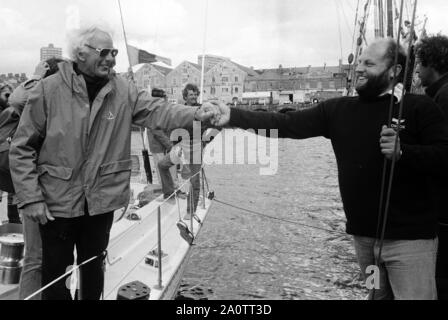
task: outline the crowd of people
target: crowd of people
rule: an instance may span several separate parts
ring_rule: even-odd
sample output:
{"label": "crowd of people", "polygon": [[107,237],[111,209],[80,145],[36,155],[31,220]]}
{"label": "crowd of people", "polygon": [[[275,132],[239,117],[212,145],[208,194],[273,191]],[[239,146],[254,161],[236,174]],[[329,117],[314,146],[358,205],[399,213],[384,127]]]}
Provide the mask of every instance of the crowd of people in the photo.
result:
{"label": "crowd of people", "polygon": [[[183,93],[185,105],[174,105],[145,91],[139,92],[132,82],[115,74],[114,69],[117,53],[111,35],[96,27],[81,28],[70,44],[70,60],[59,61],[51,60],[39,63],[33,78],[13,91],[9,86],[1,86],[1,110],[13,107],[21,113],[20,122],[10,145],[9,158],[15,193],[11,200],[17,206],[23,226],[26,250],[20,288],[20,299],[25,298],[66,272],[67,266],[73,265],[75,247],[78,262],[100,255],[107,248],[114,210],[124,207],[129,200],[131,167],[130,152],[131,125],[148,127],[148,136],[165,200],[177,192],[179,197],[186,197],[178,188],[176,155],[182,150],[187,160],[183,167],[183,178],[191,180],[187,218],[191,218],[198,205],[200,185],[199,176],[202,160],[195,159],[194,154],[202,154],[203,141],[194,139],[170,140],[172,131],[181,127],[192,132],[196,121],[203,121],[203,129],[208,127],[277,130],[280,138],[303,139],[320,136],[331,140],[337,160],[340,190],[347,221],[347,233],[353,236],[355,250],[362,274],[367,279],[371,265],[379,266],[379,282],[369,297],[376,299],[448,299],[448,205],[445,199],[448,185],[448,38],[440,35],[420,39],[416,46],[417,71],[426,90],[426,95],[403,94],[403,74],[408,59],[405,50],[392,39],[377,40],[364,50],[357,65],[357,97],[344,97],[326,101],[306,110],[284,113],[255,112],[231,107],[217,100],[198,104],[199,89],[193,85],[187,85]],[[81,267],[81,284],[78,295],[84,299],[99,299],[103,285],[102,259]],[[33,298],[38,299],[71,299],[65,280],[61,280]],[[384,203],[380,202],[384,173],[393,175],[388,216],[382,215]]]}

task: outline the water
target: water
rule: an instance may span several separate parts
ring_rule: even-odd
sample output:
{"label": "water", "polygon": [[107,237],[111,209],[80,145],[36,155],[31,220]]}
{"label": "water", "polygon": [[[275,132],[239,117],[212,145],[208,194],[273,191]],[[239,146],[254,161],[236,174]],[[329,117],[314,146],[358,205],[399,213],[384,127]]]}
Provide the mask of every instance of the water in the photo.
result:
{"label": "water", "polygon": [[296,224],[269,219],[217,203],[213,205],[194,248],[180,287],[178,299],[267,299],[278,300],[301,299],[363,299],[367,293],[361,285],[359,270],[354,254],[351,237],[345,235],[345,220],[338,187],[336,163],[330,142],[322,138],[301,141],[279,140],[279,172],[272,176],[260,176],[258,165],[214,165],[207,167],[206,173],[217,198],[225,202],[281,219],[337,231],[343,234],[314,229]]}

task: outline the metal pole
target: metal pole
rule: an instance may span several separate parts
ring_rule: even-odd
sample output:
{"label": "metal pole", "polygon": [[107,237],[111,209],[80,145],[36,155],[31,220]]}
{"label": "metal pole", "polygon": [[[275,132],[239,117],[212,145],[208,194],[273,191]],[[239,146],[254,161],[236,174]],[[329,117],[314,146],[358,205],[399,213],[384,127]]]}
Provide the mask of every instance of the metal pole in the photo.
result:
{"label": "metal pole", "polygon": [[191,232],[193,235],[193,222],[194,208],[193,210],[194,204],[193,187],[191,181],[191,177],[190,179],[190,197],[189,195],[190,203],[190,220]]}
{"label": "metal pole", "polygon": [[157,287],[158,289],[162,289],[163,288],[162,283],[162,254],[161,235],[161,208],[159,205],[157,214],[158,216],[158,285]]}

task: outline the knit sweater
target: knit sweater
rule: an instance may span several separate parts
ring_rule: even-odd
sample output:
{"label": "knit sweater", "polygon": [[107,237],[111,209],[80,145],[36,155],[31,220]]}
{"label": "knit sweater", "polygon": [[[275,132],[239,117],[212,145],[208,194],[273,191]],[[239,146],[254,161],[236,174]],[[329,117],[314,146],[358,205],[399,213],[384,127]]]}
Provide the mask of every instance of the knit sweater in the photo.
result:
{"label": "knit sweater", "polygon": [[[387,125],[389,112],[390,94],[370,100],[363,100],[358,97],[347,97],[326,101],[311,109],[284,114],[253,112],[232,108],[229,126],[247,129],[278,129],[278,137],[300,139],[322,136],[331,140],[337,161],[340,191],[347,220],[347,233],[358,236],[377,237],[377,229],[381,186],[384,160],[379,143],[382,126]],[[388,220],[385,235],[386,239],[399,240],[432,239],[437,235],[437,216],[433,199],[430,190],[430,176],[448,172],[448,130],[441,110],[427,96],[407,95],[404,99],[404,108],[400,135],[402,155],[395,168]],[[394,104],[393,117],[398,118],[399,104]]]}

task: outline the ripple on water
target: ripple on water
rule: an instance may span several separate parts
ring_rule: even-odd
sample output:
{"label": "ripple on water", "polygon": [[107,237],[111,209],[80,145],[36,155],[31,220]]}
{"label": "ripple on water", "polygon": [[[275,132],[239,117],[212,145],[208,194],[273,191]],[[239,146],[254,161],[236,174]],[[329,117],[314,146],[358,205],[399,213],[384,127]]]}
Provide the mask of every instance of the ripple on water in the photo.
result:
{"label": "ripple on water", "polygon": [[[186,268],[177,299],[187,298],[194,299],[288,300],[305,299],[359,299],[366,295],[362,287],[350,237],[293,224],[268,219],[215,203],[209,215]],[[210,166],[205,170],[218,199],[239,206],[282,219],[295,221],[340,232],[345,231],[345,220],[338,190],[336,164],[329,140],[319,138],[301,141],[284,140],[280,142],[278,174],[271,176],[260,176],[258,165]]]}

